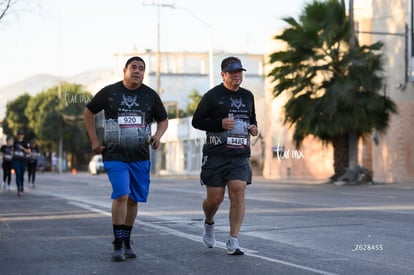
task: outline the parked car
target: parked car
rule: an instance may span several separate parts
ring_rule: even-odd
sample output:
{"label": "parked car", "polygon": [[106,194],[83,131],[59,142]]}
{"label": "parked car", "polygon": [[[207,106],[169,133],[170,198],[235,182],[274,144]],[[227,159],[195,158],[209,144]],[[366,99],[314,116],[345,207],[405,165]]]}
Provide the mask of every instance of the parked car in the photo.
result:
{"label": "parked car", "polygon": [[38,171],[42,172],[51,171],[51,164],[50,162],[45,156],[41,155],[39,157],[38,155],[38,160],[37,167]]}
{"label": "parked car", "polygon": [[104,173],[105,171],[103,163],[102,155],[98,154],[100,155],[94,155],[90,161],[88,167],[89,172],[93,175],[99,175],[100,173]]}

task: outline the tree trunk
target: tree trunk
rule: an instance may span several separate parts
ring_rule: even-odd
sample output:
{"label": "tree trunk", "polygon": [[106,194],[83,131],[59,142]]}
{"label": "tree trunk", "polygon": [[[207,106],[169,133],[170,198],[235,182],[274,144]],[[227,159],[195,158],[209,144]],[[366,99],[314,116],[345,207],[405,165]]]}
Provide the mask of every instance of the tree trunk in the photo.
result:
{"label": "tree trunk", "polygon": [[348,136],[349,135],[345,134],[344,135],[336,137],[333,139],[334,159],[334,173],[335,173],[331,178],[332,181],[334,181],[344,174],[348,165],[348,159],[349,161],[348,152]]}
{"label": "tree trunk", "polygon": [[[350,169],[354,169],[357,165],[358,141],[355,131],[351,131],[348,136],[348,164],[347,164]],[[354,13],[353,9],[354,5],[354,1],[353,0],[349,0],[349,19],[350,25],[349,42],[350,50],[351,50],[356,47],[355,30]]]}
{"label": "tree trunk", "polygon": [[348,168],[353,169],[357,167],[358,163],[358,139],[355,133],[355,131],[350,131],[349,135],[348,136],[348,161]]}

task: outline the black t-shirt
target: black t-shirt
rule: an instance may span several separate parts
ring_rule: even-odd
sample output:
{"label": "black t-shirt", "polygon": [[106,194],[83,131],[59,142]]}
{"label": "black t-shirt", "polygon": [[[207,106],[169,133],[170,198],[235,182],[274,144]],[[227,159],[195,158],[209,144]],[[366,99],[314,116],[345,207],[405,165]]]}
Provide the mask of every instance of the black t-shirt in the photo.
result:
{"label": "black t-shirt", "polygon": [[1,151],[3,155],[3,162],[11,162],[12,160],[12,156],[13,158],[12,153],[13,147],[12,145],[8,146],[9,145],[4,145],[1,147]]}
{"label": "black t-shirt", "polygon": [[[254,99],[254,95],[248,90],[240,87],[237,93],[228,89],[222,84],[220,84],[208,91],[202,98],[193,116],[192,124],[195,128],[206,131],[206,140],[203,149],[203,155],[211,155],[233,157],[250,157],[250,136],[247,129],[249,125],[253,124],[257,126]],[[235,127],[231,130],[226,130],[222,128],[222,119],[233,115],[235,122]]]}
{"label": "black t-shirt", "polygon": [[21,148],[28,149],[29,147],[29,143],[26,141],[25,140],[21,141],[16,140],[14,143],[13,150],[13,159],[18,160],[26,160],[26,152]]}
{"label": "black t-shirt", "polygon": [[28,160],[28,163],[33,164],[37,164],[39,155],[40,155],[40,152],[37,146],[33,146],[35,147],[29,147],[31,148],[31,152],[30,155],[27,156]]}
{"label": "black t-shirt", "polygon": [[121,161],[130,162],[146,160],[150,159],[148,138],[151,136],[151,122],[155,120],[157,122],[167,119],[167,113],[159,96],[153,89],[143,84],[137,90],[128,90],[121,81],[105,87],[99,91],[87,105],[88,109],[95,114],[103,110],[105,117],[103,144],[106,148],[103,152],[103,157],[104,161],[114,160]]}

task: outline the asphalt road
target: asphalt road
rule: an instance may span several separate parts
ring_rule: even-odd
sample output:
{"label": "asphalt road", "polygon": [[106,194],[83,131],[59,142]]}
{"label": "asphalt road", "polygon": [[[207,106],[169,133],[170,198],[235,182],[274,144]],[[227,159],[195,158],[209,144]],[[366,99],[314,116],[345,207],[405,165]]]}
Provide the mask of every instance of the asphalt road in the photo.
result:
{"label": "asphalt road", "polygon": [[117,263],[111,262],[112,238],[110,187],[106,175],[92,176],[85,173],[75,174],[38,174],[36,189],[25,187],[24,197],[18,197],[15,190],[0,190],[0,274],[174,274],[396,274],[414,274],[414,185],[386,185],[336,186],[328,184],[318,184],[268,181],[258,178],[246,191],[246,217],[239,237],[240,243],[246,253],[243,257],[226,255],[225,244],[228,234],[228,199],[226,198],[216,217],[216,233],[219,245],[212,249],[205,248],[202,243],[203,214],[200,207],[205,193],[197,178],[152,178],[149,203],[139,205],[139,214],[132,234],[138,258]]}

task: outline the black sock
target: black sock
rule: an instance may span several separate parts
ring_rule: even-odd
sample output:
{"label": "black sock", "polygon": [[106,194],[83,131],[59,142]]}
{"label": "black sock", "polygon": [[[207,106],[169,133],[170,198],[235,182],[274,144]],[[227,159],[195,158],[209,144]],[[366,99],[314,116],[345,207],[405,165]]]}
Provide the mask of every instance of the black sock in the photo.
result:
{"label": "black sock", "polygon": [[115,251],[116,250],[118,250],[122,248],[122,244],[123,236],[124,226],[122,225],[117,225],[113,224],[114,240]]}
{"label": "black sock", "polygon": [[126,248],[128,249],[132,248],[130,246],[130,237],[132,229],[132,226],[124,225],[123,236],[124,243]]}
{"label": "black sock", "polygon": [[210,223],[206,221],[205,220],[205,224],[209,225],[213,225],[214,223],[214,221]]}

